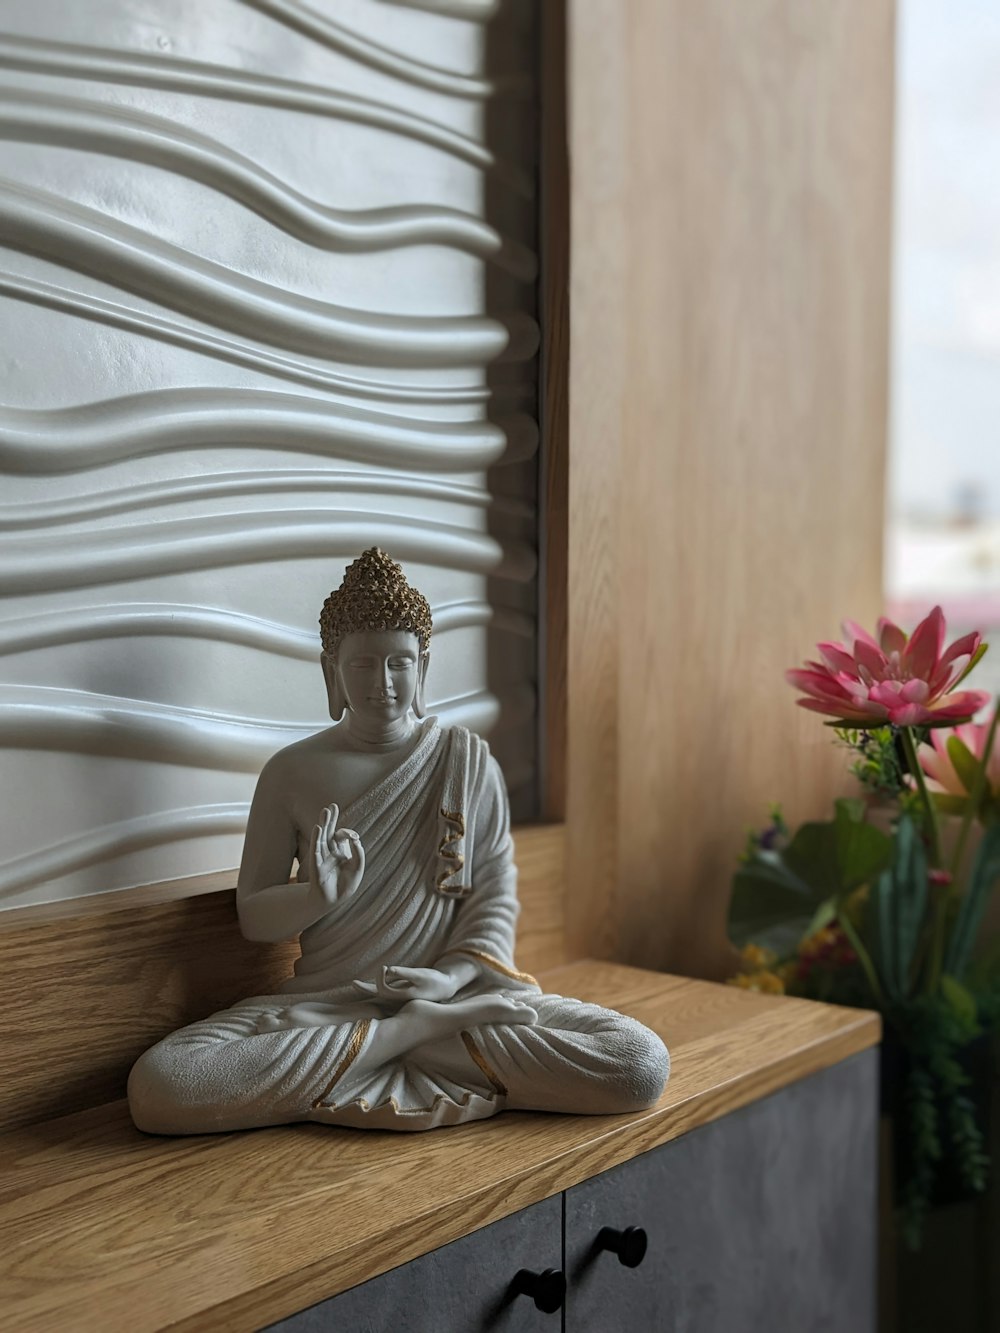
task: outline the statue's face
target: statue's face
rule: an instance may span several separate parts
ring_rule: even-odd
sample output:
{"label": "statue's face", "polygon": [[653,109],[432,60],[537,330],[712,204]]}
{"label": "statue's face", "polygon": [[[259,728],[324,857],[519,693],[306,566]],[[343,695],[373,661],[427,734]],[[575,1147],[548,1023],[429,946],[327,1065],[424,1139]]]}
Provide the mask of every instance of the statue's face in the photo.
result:
{"label": "statue's face", "polygon": [[421,670],[420,645],[416,635],[407,631],[366,631],[346,635],[339,644],[336,655],[337,669],[343,688],[348,708],[358,716],[389,722],[405,717],[413,705]]}

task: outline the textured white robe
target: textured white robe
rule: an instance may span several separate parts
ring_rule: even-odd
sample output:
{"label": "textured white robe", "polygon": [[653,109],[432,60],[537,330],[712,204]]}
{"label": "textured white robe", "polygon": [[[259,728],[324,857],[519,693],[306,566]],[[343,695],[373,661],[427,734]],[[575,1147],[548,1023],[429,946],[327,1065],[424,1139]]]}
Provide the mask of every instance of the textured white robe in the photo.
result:
{"label": "textured white robe", "polygon": [[[366,853],[366,868],[360,888],[303,933],[295,973],[276,995],[253,997],[169,1036],[139,1059],[129,1080],[129,1101],[137,1126],[155,1133],[201,1133],[307,1120],[363,1127],[415,1130],[487,1117],[505,1108],[602,1113],[642,1109],[658,1098],[670,1070],[667,1052],[659,1038],[638,1023],[611,1010],[540,991],[536,981],[515,968],[513,950],[518,903],[505,787],[486,743],[463,728],[443,728],[432,717],[423,723],[417,746],[397,768],[341,812],[341,825],[357,830]],[[486,1024],[419,1047],[374,1070],[362,1071],[357,1060],[379,1022],[405,1003],[359,997],[354,980],[375,980],[384,965],[434,967],[447,954],[476,961],[479,973],[455,998],[491,993],[516,994],[538,1011],[538,1025]],[[329,1026],[257,1032],[260,1016],[306,1000],[332,1007]]]}

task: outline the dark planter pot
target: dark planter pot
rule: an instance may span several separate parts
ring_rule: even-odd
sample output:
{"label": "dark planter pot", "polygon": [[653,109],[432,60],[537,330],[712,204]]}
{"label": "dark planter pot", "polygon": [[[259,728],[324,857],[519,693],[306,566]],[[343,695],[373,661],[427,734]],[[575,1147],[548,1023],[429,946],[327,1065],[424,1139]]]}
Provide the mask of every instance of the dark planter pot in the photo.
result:
{"label": "dark planter pot", "polygon": [[887,1197],[883,1200],[880,1275],[880,1333],[1000,1333],[1000,1141],[1000,1098],[997,1094],[995,1048],[989,1038],[976,1039],[960,1058],[971,1082],[965,1092],[973,1102],[994,1166],[985,1195],[969,1192],[948,1155],[941,1162],[919,1252],[907,1249],[892,1218],[910,1162],[906,1130],[905,1091],[910,1062],[896,1035],[887,1027],[882,1049],[880,1092],[884,1126],[882,1185]]}
{"label": "dark planter pot", "polygon": [[[896,1188],[895,1205],[899,1202],[900,1188],[909,1177],[911,1162],[907,1115],[905,1101],[907,1084],[912,1065],[909,1053],[892,1028],[887,1026],[883,1037],[880,1066],[880,1107],[882,1115],[889,1117],[893,1128],[893,1178]],[[965,1093],[974,1104],[976,1121],[987,1142],[989,1138],[994,1060],[993,1037],[984,1034],[965,1046],[959,1056],[959,1062],[969,1080]],[[948,1149],[947,1126],[939,1103],[943,1156],[938,1165],[931,1207],[941,1207],[978,1196],[966,1186]]]}

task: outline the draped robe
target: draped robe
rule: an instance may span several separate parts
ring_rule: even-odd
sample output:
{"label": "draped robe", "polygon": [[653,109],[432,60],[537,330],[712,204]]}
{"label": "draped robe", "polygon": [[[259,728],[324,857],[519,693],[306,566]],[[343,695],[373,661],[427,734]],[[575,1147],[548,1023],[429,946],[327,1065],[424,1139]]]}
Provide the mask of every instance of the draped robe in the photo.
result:
{"label": "draped robe", "polygon": [[[362,884],[301,934],[301,957],[279,994],[252,997],[168,1036],[139,1059],[129,1079],[129,1102],[138,1127],[160,1133],[204,1133],[305,1120],[382,1129],[417,1130],[488,1117],[505,1108],[604,1113],[640,1109],[656,1101],[668,1076],[669,1058],[660,1038],[632,1019],[596,1005],[542,992],[535,980],[515,967],[516,878],[504,781],[486,743],[461,727],[444,728],[428,717],[415,747],[400,765],[341,812],[341,825],[356,830],[367,852]],[[478,973],[454,998],[500,993],[522,999],[538,1012],[537,1025],[489,1023],[425,1043],[372,1070],[359,1060],[378,1024],[406,1002],[360,996],[354,980],[373,981],[386,964],[433,968],[444,956],[471,959]],[[329,1007],[329,1022],[318,1026],[259,1032],[260,1019],[302,1001]],[[299,830],[300,880],[305,878],[303,839],[307,831]]]}

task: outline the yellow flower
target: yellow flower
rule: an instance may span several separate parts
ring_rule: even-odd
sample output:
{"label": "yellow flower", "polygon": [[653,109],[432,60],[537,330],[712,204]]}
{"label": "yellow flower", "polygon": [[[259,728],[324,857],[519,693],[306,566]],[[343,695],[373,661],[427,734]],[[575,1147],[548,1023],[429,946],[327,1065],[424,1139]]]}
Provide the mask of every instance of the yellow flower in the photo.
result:
{"label": "yellow flower", "polygon": [[739,973],[727,979],[726,984],[744,989],[753,989],[755,978],[749,974],[743,973]]}
{"label": "yellow flower", "polygon": [[758,983],[757,989],[764,993],[777,994],[785,994],[785,984],[776,972],[767,970],[757,974],[755,979]]}
{"label": "yellow flower", "polygon": [[761,993],[776,994],[785,994],[785,986],[783,980],[776,972],[769,970],[762,970],[753,974],[741,973],[729,979],[728,984],[741,988]]}
{"label": "yellow flower", "polygon": [[840,933],[837,929],[828,926],[820,929],[803,939],[798,946],[798,953],[801,958],[811,960],[830,952],[837,944],[840,938]]}
{"label": "yellow flower", "polygon": [[741,951],[741,959],[745,970],[754,971],[770,967],[775,960],[775,954],[770,950],[751,942],[745,945]]}

